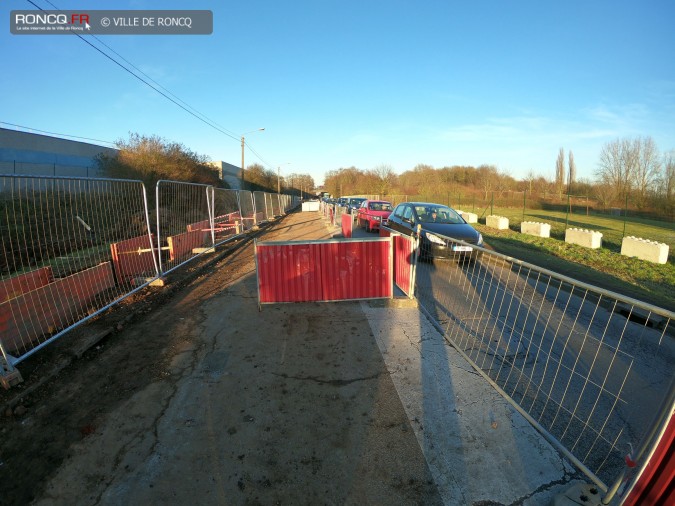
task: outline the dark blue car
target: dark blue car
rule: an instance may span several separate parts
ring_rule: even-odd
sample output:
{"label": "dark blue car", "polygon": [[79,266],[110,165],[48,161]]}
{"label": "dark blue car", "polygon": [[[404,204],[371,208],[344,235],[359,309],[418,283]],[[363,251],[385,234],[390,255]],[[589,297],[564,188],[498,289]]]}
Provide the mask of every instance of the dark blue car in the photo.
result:
{"label": "dark blue car", "polygon": [[480,252],[470,246],[459,244],[443,238],[446,237],[465,242],[472,245],[483,246],[483,239],[481,234],[470,225],[454,210],[446,206],[431,203],[415,202],[406,202],[398,205],[389,217],[387,227],[406,235],[415,235],[419,226],[421,227],[420,238],[420,259],[441,258],[475,259],[480,256]]}

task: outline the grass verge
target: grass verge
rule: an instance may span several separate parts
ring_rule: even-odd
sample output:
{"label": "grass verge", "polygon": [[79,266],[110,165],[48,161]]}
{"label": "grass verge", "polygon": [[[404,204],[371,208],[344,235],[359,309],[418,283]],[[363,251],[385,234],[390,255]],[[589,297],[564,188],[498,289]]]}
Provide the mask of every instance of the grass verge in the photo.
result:
{"label": "grass verge", "polygon": [[675,311],[675,266],[671,260],[665,264],[656,264],[624,256],[605,248],[597,249],[589,249],[553,238],[541,238],[523,234],[510,230],[496,230],[479,224],[475,227],[482,233],[488,246],[498,252],[567,276],[671,311]]}

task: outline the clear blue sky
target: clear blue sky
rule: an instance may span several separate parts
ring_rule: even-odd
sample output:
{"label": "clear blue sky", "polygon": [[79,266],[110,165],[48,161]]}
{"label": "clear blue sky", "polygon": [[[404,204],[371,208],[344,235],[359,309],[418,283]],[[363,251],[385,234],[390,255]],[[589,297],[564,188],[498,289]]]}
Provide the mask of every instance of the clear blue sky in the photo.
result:
{"label": "clear blue sky", "polygon": [[[671,0],[536,1],[364,0],[129,1],[51,0],[59,9],[210,9],[214,15],[214,34],[201,36],[99,36],[104,42],[167,89],[236,136],[263,126],[265,131],[247,135],[247,141],[262,158],[247,150],[246,164],[257,162],[283,173],[309,173],[321,184],[325,171],[353,165],[364,170],[388,163],[398,174],[420,163],[436,166],[492,164],[520,179],[530,171],[552,178],[559,147],[574,152],[579,177],[593,177],[602,145],[621,137],[651,136],[661,151],[675,149],[675,2]],[[5,26],[0,35],[0,120],[48,131],[114,141],[134,132],[164,137],[217,160],[240,165],[241,143],[205,125],[138,81],[75,36],[22,36],[9,34],[9,11],[35,8],[25,0],[2,1]],[[45,9],[53,8],[44,0],[33,1]]]}

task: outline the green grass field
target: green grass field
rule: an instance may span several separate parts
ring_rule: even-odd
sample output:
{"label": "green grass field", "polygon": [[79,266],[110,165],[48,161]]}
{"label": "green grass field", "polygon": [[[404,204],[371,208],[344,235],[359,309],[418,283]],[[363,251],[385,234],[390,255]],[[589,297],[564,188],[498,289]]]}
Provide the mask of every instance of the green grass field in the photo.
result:
{"label": "green grass field", "polygon": [[590,249],[564,242],[565,213],[534,210],[526,211],[525,221],[537,221],[551,224],[551,238],[540,238],[518,233],[523,217],[522,210],[502,208],[494,208],[494,214],[509,218],[510,230],[500,231],[478,224],[476,228],[482,232],[487,244],[496,251],[614,292],[649,303],[671,311],[675,311],[675,268],[673,249],[675,245],[675,224],[627,217],[625,236],[632,235],[669,244],[670,257],[666,264],[657,264],[620,255],[624,225],[623,218],[605,216],[569,214],[567,226],[596,230],[603,233],[603,247],[599,249]]}

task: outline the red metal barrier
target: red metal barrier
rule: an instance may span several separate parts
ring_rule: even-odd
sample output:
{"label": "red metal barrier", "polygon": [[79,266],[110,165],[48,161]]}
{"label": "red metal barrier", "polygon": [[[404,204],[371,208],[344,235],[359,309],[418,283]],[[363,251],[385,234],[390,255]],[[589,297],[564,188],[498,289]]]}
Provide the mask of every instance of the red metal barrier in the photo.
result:
{"label": "red metal barrier", "polygon": [[53,273],[51,267],[44,267],[39,269],[9,278],[0,282],[0,303],[4,302],[45,285],[53,281]]}
{"label": "red metal barrier", "polygon": [[391,275],[391,241],[377,241],[349,241],[333,242],[324,244],[321,251],[321,270],[324,301],[378,298],[388,298],[393,297]]}
{"label": "red metal barrier", "polygon": [[115,286],[110,264],[107,262],[64,278],[58,278],[46,285],[0,304],[0,338],[6,350],[11,352],[28,347],[30,343],[41,338],[45,335],[65,327],[82,317],[80,313],[98,293]]}
{"label": "red metal barrier", "polygon": [[258,277],[259,303],[317,301],[322,299],[322,293],[320,263],[320,244],[309,243],[303,244],[290,244],[256,243],[256,257]]}
{"label": "red metal barrier", "polygon": [[675,460],[675,416],[671,416],[669,423],[656,449],[634,485],[621,504],[625,506],[652,505],[670,505],[675,504]]}
{"label": "red metal barrier", "polygon": [[256,253],[259,299],[260,303],[327,301],[379,298],[391,298],[393,294],[392,278],[393,272],[391,241],[378,239],[347,241],[311,241],[300,243],[256,243]]}
{"label": "red metal barrier", "polygon": [[353,222],[351,214],[343,214],[341,217],[341,224],[342,234],[344,238],[352,238],[352,232]]}
{"label": "red metal barrier", "polygon": [[186,257],[190,257],[194,248],[202,247],[207,236],[206,232],[199,230],[195,230],[173,236],[169,236],[167,239],[170,255],[170,261],[175,261]]}
{"label": "red metal barrier", "polygon": [[412,238],[396,234],[393,236],[394,246],[394,279],[397,286],[410,297],[413,291],[413,283],[414,257],[415,246]]}
{"label": "red metal barrier", "polygon": [[156,266],[153,254],[153,246],[149,237],[146,235],[111,244],[111,252],[115,273],[120,283],[127,282],[136,277],[145,275],[149,273],[156,273]]}

